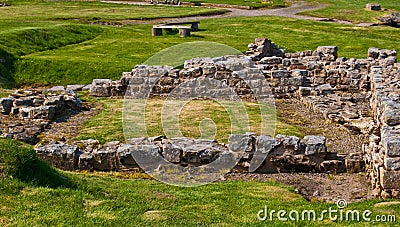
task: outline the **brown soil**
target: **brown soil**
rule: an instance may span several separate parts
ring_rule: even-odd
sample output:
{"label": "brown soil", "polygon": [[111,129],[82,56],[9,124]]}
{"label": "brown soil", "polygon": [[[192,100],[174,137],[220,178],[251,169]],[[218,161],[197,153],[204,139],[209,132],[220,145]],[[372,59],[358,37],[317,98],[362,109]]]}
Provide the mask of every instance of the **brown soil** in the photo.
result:
{"label": "brown soil", "polygon": [[88,120],[92,117],[96,115],[102,108],[101,104],[97,103],[89,103],[83,102],[83,111],[75,115],[71,116],[65,120],[60,120],[62,121],[52,123],[50,127],[46,131],[39,135],[41,140],[40,144],[47,144],[53,141],[60,141],[64,142],[69,143],[77,136],[78,136],[82,127],[84,122]]}
{"label": "brown soil", "polygon": [[341,154],[356,153],[362,153],[362,144],[367,142],[368,138],[366,135],[360,134],[350,131],[341,125],[325,120],[322,114],[315,112],[296,99],[282,99],[274,101],[279,114],[280,120],[290,125],[295,125],[299,127],[303,135],[321,135],[326,137],[327,141],[327,146],[329,151]]}
{"label": "brown soil", "polygon": [[229,173],[225,175],[225,180],[238,180],[247,181],[268,182],[272,181],[281,183],[285,185],[292,186],[295,190],[295,192],[302,195],[306,199],[310,201],[314,201],[335,202],[340,199],[344,199],[348,202],[354,202],[373,198],[371,195],[370,185],[368,184],[369,180],[362,174],[355,173],[351,174],[348,173],[333,175],[322,173],[289,173],[267,174],[245,173]]}

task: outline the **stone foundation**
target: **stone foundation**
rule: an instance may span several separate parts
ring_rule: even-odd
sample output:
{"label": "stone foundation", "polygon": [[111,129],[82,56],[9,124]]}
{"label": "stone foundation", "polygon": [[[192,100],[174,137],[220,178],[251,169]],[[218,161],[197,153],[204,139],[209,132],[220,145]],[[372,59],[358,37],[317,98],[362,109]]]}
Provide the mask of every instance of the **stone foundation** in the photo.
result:
{"label": "stone foundation", "polygon": [[151,152],[154,146],[159,155],[169,162],[185,167],[205,165],[211,163],[225,154],[234,152],[229,148],[236,146],[240,141],[247,140],[243,156],[232,171],[241,172],[273,173],[296,172],[326,172],[331,173],[354,172],[363,172],[364,168],[362,157],[354,154],[346,155],[340,155],[328,152],[325,143],[325,137],[308,135],[302,139],[292,136],[279,135],[274,138],[267,136],[258,136],[252,133],[241,135],[232,135],[229,140],[229,144],[221,144],[216,141],[186,138],[178,138],[168,139],[163,136],[131,139],[124,143],[117,141],[102,145],[96,140],[89,140],[79,141],[72,145],[61,143],[56,143],[43,146],[39,144],[35,148],[40,157],[58,168],[66,170],[84,170],[111,171],[140,170],[132,155],[138,148],[143,152]]}

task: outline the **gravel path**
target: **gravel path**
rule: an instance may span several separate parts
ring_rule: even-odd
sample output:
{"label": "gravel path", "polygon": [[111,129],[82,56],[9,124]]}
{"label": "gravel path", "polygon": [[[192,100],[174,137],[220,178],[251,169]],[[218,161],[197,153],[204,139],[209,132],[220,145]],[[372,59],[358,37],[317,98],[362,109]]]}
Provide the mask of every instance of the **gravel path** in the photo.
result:
{"label": "gravel path", "polygon": [[[254,10],[242,9],[230,7],[214,5],[211,7],[216,8],[220,8],[225,9],[230,11],[223,14],[214,15],[196,16],[192,16],[180,18],[155,19],[151,20],[141,21],[130,21],[130,24],[140,23],[141,24],[150,24],[156,22],[154,21],[160,22],[161,21],[165,23],[168,22],[173,22],[196,21],[215,18],[225,18],[244,17],[267,16],[279,16],[289,18],[300,19],[305,20],[322,21],[333,22],[343,24],[353,24],[348,21],[340,20],[329,18],[324,18],[314,17],[302,15],[297,15],[299,13],[312,10],[316,10],[324,8],[328,5],[324,4],[319,4],[317,5],[306,2],[297,2],[288,7],[272,9],[256,9]],[[152,5],[145,2],[115,1],[102,1],[100,2],[111,3],[127,4],[140,5]],[[373,23],[361,23],[355,25],[359,26],[371,26]],[[169,6],[172,7],[180,7],[178,6]]]}

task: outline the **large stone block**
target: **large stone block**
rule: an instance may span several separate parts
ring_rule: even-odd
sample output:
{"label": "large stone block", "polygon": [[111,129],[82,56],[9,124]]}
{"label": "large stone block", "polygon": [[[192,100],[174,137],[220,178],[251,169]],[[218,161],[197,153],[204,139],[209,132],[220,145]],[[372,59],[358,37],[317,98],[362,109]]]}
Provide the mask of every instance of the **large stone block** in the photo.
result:
{"label": "large stone block", "polygon": [[35,149],[39,156],[55,167],[65,170],[73,170],[77,169],[78,165],[78,158],[81,153],[77,146],[62,143],[60,144],[52,144],[44,146],[36,147]]}
{"label": "large stone block", "polygon": [[326,139],[324,136],[320,136],[306,135],[301,141],[301,143],[304,148],[305,155],[311,155],[319,153],[325,153],[326,151]]}
{"label": "large stone block", "polygon": [[102,97],[107,97],[111,96],[111,85],[112,81],[109,79],[94,79],[92,83],[92,85],[90,89],[90,94],[91,96]]}
{"label": "large stone block", "polygon": [[385,189],[400,189],[400,171],[388,171],[381,167],[380,170],[380,185]]}
{"label": "large stone block", "polygon": [[381,10],[381,5],[376,3],[368,3],[367,5],[366,3],[366,8],[367,10],[371,10],[372,12],[372,10],[377,11]]}
{"label": "large stone block", "polygon": [[13,105],[13,99],[11,98],[3,98],[1,99],[0,100],[0,111],[3,115],[4,114],[8,115],[11,111],[11,109]]}
{"label": "large stone block", "polygon": [[384,160],[384,165],[386,170],[400,170],[400,158],[395,158],[385,157]]}
{"label": "large stone block", "polygon": [[132,155],[132,153],[133,149],[137,146],[130,144],[123,144],[119,146],[117,150],[117,154],[119,161],[119,165],[120,167],[129,168],[133,168],[138,167]]}
{"label": "large stone block", "polygon": [[250,160],[249,172],[253,172],[258,170],[261,165],[263,170],[261,171],[270,172],[274,172],[276,171],[276,167],[271,163],[266,163],[265,165],[265,161],[268,162],[267,158],[269,153],[276,147],[280,145],[281,143],[280,141],[276,139],[269,136],[263,135],[257,137],[255,148],[256,146],[256,150],[252,157],[251,162]]}
{"label": "large stone block", "polygon": [[40,106],[38,107],[28,107],[20,108],[20,113],[21,117],[25,118],[36,119],[42,119],[51,120],[54,118],[55,114],[55,107],[53,106]]}
{"label": "large stone block", "polygon": [[92,152],[92,154],[94,157],[95,161],[93,165],[95,170],[105,171],[116,170],[118,166],[117,165],[118,161],[117,163],[116,151],[115,150],[101,149],[100,150],[96,150]]}
{"label": "large stone block", "polygon": [[92,171],[94,167],[94,164],[95,160],[93,155],[89,153],[83,153],[79,156],[78,163],[78,169],[81,170],[88,170]]}
{"label": "large stone block", "polygon": [[164,143],[162,146],[162,156],[168,161],[174,163],[179,163],[181,160],[182,152],[183,152],[181,148],[180,147],[170,143]]}
{"label": "large stone block", "polygon": [[395,157],[400,156],[400,138],[398,137],[385,137],[382,139],[382,143],[384,150],[389,157]]}

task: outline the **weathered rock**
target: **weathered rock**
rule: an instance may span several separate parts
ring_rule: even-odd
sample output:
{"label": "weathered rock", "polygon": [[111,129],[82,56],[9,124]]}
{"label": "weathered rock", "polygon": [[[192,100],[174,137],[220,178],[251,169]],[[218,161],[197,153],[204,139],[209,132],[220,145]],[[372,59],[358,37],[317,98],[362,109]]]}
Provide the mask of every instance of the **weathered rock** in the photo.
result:
{"label": "weathered rock", "polygon": [[181,161],[181,157],[183,152],[181,148],[180,147],[173,144],[167,142],[162,145],[162,156],[168,161],[174,163],[178,163]]}
{"label": "weathered rock", "polygon": [[301,140],[301,144],[305,147],[304,148],[305,155],[311,155],[319,153],[325,153],[326,151],[326,147],[325,142],[326,144],[326,138],[322,136],[318,136],[308,135]]}
{"label": "weathered rock", "polygon": [[63,97],[65,105],[69,108],[73,110],[80,110],[82,106],[82,102],[75,93],[71,95],[64,95]]}
{"label": "weathered rock", "polygon": [[388,17],[383,17],[377,18],[385,25],[386,25],[394,27],[400,28],[400,13],[395,12],[397,13],[393,13]]}
{"label": "weathered rock", "polygon": [[121,144],[117,150],[117,154],[119,161],[119,166],[127,169],[134,168],[138,167],[132,155],[132,150],[135,149],[135,146],[130,144]]}
{"label": "weathered rock", "polygon": [[45,160],[50,164],[58,168],[65,170],[73,170],[77,169],[78,165],[78,158],[81,153],[77,146],[61,143],[59,144],[52,144],[44,146],[39,146],[35,148],[36,151],[41,158]]}
{"label": "weathered rock", "polygon": [[111,86],[112,80],[108,79],[94,79],[90,88],[90,94],[91,96],[102,97],[107,97],[111,96]]}
{"label": "weathered rock", "polygon": [[6,114],[6,115],[10,114],[13,104],[13,99],[11,98],[1,98],[0,101],[0,111],[2,114]]}
{"label": "weathered rock", "polygon": [[38,107],[30,107],[20,108],[19,113],[20,111],[20,115],[24,118],[37,119],[42,119],[51,120],[54,118],[55,114],[55,107],[53,106],[42,106]]}
{"label": "weathered rock", "polygon": [[355,173],[364,172],[365,170],[365,163],[363,159],[361,154],[350,154],[345,158],[345,162],[346,170],[348,173]]}
{"label": "weathered rock", "polygon": [[92,171],[94,169],[94,165],[95,161],[94,156],[92,154],[88,153],[85,152],[80,155],[78,161],[78,169],[81,170],[87,170]]}
{"label": "weathered rock", "polygon": [[64,86],[54,86],[50,88],[49,87],[48,92],[56,92],[60,93],[65,91],[65,90]]}
{"label": "weathered rock", "polygon": [[102,149],[98,150],[94,150],[92,153],[92,154],[94,157],[95,163],[94,161],[93,166],[95,170],[106,171],[110,171],[115,170],[118,168],[117,163],[116,151],[115,150],[111,150]]}
{"label": "weathered rock", "polygon": [[336,174],[346,172],[346,167],[344,162],[342,161],[344,160],[325,160],[320,164],[319,169],[321,172],[328,173],[332,173]]}
{"label": "weathered rock", "polygon": [[380,185],[385,189],[400,189],[400,180],[399,182],[400,176],[400,171],[388,171],[384,170],[381,166],[380,171]]}
{"label": "weathered rock", "polygon": [[69,91],[69,90],[74,91],[82,91],[82,89],[86,86],[88,85],[76,84],[74,85],[67,85],[66,90]]}
{"label": "weathered rock", "polygon": [[400,170],[400,158],[393,158],[385,157],[384,160],[384,166],[386,170],[391,170],[395,171]]}
{"label": "weathered rock", "polygon": [[367,5],[366,3],[366,8],[367,10],[371,10],[372,12],[372,10],[377,11],[381,10],[381,5],[376,3],[368,3]]}

